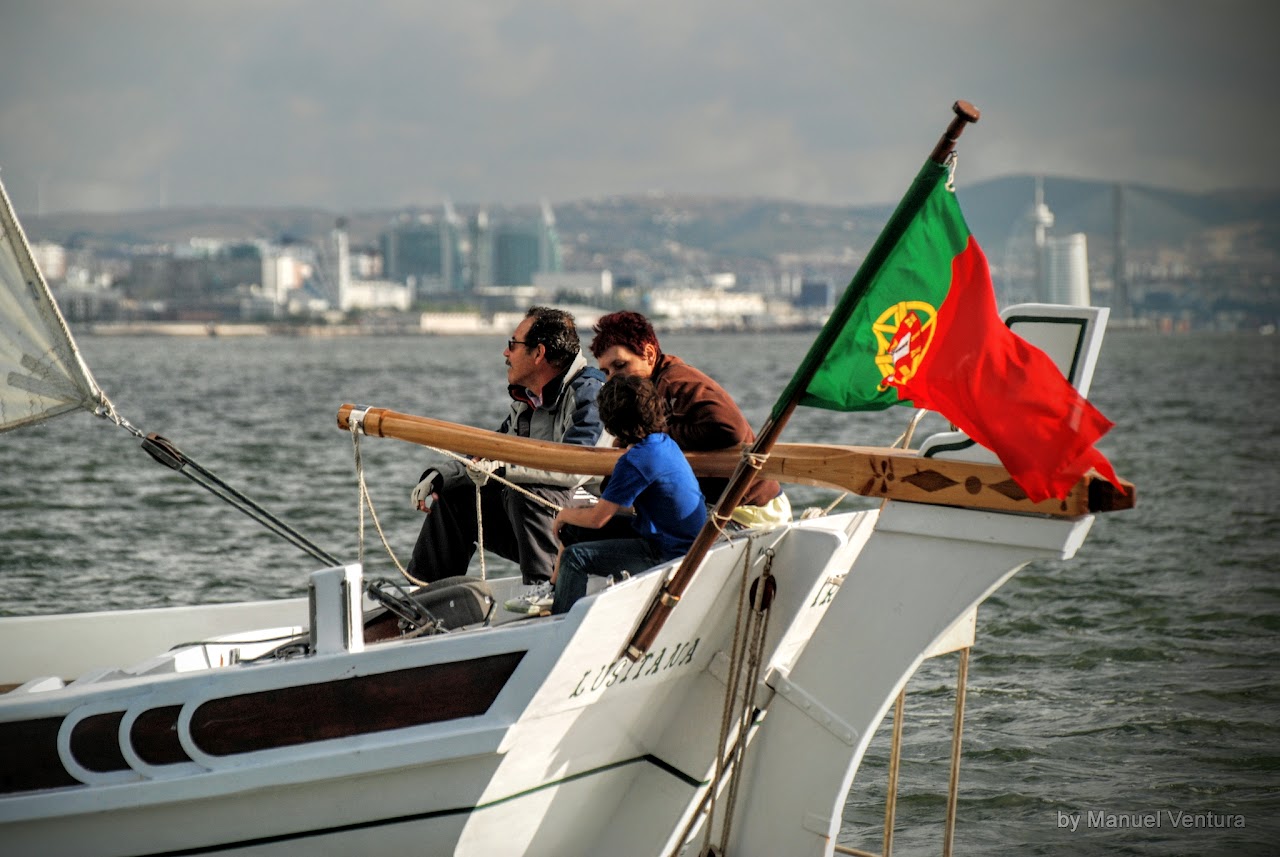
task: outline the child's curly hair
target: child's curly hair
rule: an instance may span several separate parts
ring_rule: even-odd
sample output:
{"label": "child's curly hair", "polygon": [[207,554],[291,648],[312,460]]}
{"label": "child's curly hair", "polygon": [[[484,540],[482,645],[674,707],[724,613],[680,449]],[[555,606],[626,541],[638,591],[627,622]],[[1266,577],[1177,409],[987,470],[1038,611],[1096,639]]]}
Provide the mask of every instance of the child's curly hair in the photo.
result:
{"label": "child's curly hair", "polygon": [[603,385],[597,397],[597,406],[606,430],[627,447],[651,434],[666,431],[666,416],[664,406],[655,386],[649,379],[632,376],[615,375]]}

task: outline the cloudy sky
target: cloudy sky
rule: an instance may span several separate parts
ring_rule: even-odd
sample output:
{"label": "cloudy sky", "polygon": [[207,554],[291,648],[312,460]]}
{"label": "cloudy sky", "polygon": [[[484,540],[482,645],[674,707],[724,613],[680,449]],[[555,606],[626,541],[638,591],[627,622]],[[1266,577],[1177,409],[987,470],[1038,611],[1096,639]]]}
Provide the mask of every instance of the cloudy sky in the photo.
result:
{"label": "cloudy sky", "polygon": [[895,202],[949,120],[955,99],[971,100],[984,116],[961,140],[960,181],[1027,172],[1129,181],[1190,190],[1280,185],[1276,27],[1270,1],[1202,0],[537,0],[0,0],[0,174],[20,212],[107,211],[186,205],[304,205],[350,211],[415,204],[555,201],[658,191],[748,195],[842,204]]}

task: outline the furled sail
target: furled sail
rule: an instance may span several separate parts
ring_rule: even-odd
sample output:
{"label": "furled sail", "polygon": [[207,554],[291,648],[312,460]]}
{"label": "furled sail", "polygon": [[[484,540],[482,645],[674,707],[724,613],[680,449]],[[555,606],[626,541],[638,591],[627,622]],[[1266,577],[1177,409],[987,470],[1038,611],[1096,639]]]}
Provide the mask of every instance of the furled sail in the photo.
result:
{"label": "furled sail", "polygon": [[0,432],[42,421],[67,412],[82,408],[106,417],[113,410],[80,355],[64,319],[32,257],[26,238],[17,220],[6,191],[0,182]]}

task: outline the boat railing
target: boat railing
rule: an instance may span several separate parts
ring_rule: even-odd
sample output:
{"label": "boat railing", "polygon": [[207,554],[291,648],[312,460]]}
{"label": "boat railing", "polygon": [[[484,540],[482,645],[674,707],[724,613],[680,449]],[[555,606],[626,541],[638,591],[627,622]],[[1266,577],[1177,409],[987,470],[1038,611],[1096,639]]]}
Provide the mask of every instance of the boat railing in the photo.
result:
{"label": "boat railing", "polygon": [[[955,652],[959,652],[954,708],[948,784],[942,848],[942,857],[951,857],[953,850],[959,788],[959,771],[969,662],[976,635],[976,607],[954,624],[925,654],[925,659],[935,658]],[[886,790],[882,850],[877,852],[837,844],[833,844],[833,853],[861,857],[891,857],[896,823],[896,806],[905,714],[905,702],[907,690],[905,685],[897,696],[894,705]]]}

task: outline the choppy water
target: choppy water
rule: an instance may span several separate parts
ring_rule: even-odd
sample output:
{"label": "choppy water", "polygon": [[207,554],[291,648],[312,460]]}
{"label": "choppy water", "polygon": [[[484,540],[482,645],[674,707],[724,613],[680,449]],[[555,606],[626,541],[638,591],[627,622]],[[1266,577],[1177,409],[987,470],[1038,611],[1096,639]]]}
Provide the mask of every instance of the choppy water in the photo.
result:
{"label": "choppy water", "polygon": [[[1098,518],[1088,541],[1072,562],[1032,564],[982,606],[969,683],[956,854],[1268,854],[1280,852],[1280,691],[1275,664],[1280,626],[1280,467],[1280,337],[1205,335],[1173,337],[1121,332],[1108,336],[1091,397],[1117,424],[1101,445],[1119,472],[1139,485],[1139,508]],[[341,558],[357,554],[357,504],[351,439],[335,427],[337,407],[349,401],[491,427],[502,417],[504,388],[501,346],[496,338],[190,339],[81,337],[85,358],[123,416],[144,431],[166,435],[191,457]],[[146,456],[131,435],[110,423],[81,414],[0,436],[0,614],[14,615],[302,595],[314,560]],[[894,854],[941,853],[955,665],[955,655],[928,662],[909,686]],[[719,378],[758,426],[809,343],[808,336],[664,337],[664,346]],[[419,520],[407,497],[427,455],[398,441],[365,439],[362,458],[382,523],[401,558],[409,553]],[[888,444],[904,429],[910,411],[855,415],[801,410],[782,439]],[[880,850],[888,726],[877,736],[846,811],[842,843]],[[795,507],[830,503],[831,492],[792,487]],[[365,558],[371,575],[395,570],[372,540]]]}

